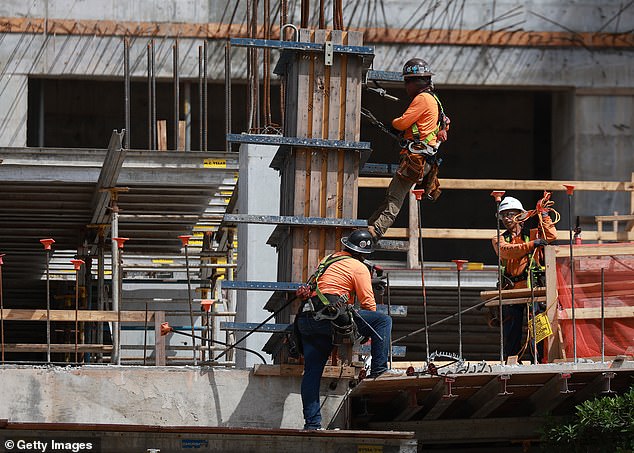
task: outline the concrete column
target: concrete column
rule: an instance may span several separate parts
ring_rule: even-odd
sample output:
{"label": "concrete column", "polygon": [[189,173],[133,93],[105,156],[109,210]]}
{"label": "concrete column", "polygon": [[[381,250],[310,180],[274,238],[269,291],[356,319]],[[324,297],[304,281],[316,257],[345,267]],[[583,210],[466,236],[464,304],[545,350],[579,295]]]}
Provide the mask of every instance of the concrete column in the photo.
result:
{"label": "concrete column", "polygon": [[14,74],[0,75],[0,147],[26,147],[26,131],[28,99],[28,77]]}
{"label": "concrete column", "polygon": [[[257,215],[279,215],[280,197],[280,178],[278,172],[269,167],[271,161],[278,150],[278,146],[262,145],[241,145],[240,150],[240,177],[238,183],[238,212],[242,214]],[[236,280],[277,281],[277,254],[275,249],[266,243],[275,226],[269,225],[239,224],[238,229],[238,266],[236,272]],[[272,293],[259,291],[238,291],[236,322],[260,323],[271,314],[263,308]],[[259,352],[271,335],[254,333],[240,345]],[[250,367],[261,361],[256,356],[242,351],[236,351],[236,366],[241,367]],[[236,340],[245,334],[237,333]]]}

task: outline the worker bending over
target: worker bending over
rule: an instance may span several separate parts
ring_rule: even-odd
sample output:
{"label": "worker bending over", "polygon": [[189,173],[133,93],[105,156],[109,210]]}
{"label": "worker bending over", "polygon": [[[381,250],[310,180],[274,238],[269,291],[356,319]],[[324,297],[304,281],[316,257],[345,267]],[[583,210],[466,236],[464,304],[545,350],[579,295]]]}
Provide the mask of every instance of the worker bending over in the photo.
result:
{"label": "worker bending over", "polygon": [[414,184],[422,183],[427,199],[434,201],[441,195],[437,176],[439,162],[436,155],[440,143],[446,141],[449,124],[449,118],[445,116],[440,101],[435,93],[431,78],[433,74],[425,60],[414,58],[405,63],[403,70],[406,92],[412,100],[407,110],[399,117],[392,121],[392,127],[397,130],[402,138],[400,156],[400,165],[390,183],[382,203],[368,220],[368,229],[375,241],[384,235],[388,228],[392,225],[402,206],[405,198]]}
{"label": "worker bending over", "polygon": [[[369,377],[376,377],[388,370],[387,364],[392,322],[389,316],[377,312],[369,269],[363,262],[365,257],[373,251],[373,243],[370,233],[366,230],[356,230],[348,236],[341,239],[344,249],[325,258],[320,264],[314,276],[313,288],[309,297],[302,302],[297,318],[297,324],[303,346],[304,364],[304,373],[301,385],[301,392],[305,422],[304,429],[321,429],[321,417],[319,396],[321,378],[324,368],[333,348],[333,334],[358,334],[363,337],[371,338],[371,365]],[[357,296],[361,309],[357,311],[349,310]]]}
{"label": "worker bending over", "polygon": [[[498,246],[503,269],[502,278],[502,289],[510,289],[531,288],[530,272],[533,271],[535,286],[544,286],[544,266],[543,247],[557,239],[557,232],[554,224],[549,214],[549,206],[553,203],[549,201],[550,193],[544,192],[544,198],[538,201],[536,211],[530,211],[538,216],[538,227],[528,230],[524,225],[527,218],[527,212],[520,201],[512,197],[505,197],[500,204],[499,211],[499,218],[505,228],[500,238],[492,238],[493,249],[498,253]],[[503,318],[504,354],[505,358],[519,354],[522,349],[522,340],[524,312],[526,304],[504,305],[502,311]],[[538,362],[543,355],[543,343],[539,343],[538,348]],[[536,314],[544,311],[536,305]],[[529,348],[532,356],[533,348]]]}

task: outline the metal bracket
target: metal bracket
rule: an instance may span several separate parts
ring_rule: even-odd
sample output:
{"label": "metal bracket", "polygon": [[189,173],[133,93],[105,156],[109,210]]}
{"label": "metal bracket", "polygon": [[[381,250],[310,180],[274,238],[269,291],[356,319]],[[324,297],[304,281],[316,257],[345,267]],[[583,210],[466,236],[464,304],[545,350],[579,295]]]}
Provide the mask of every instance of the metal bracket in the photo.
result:
{"label": "metal bracket", "polygon": [[498,379],[500,383],[500,387],[501,391],[498,394],[498,396],[512,395],[514,393],[512,392],[508,392],[507,389],[507,381],[510,380],[510,375],[506,374],[498,376]]}
{"label": "metal bracket", "polygon": [[570,390],[569,387],[568,383],[568,379],[570,379],[571,375],[570,373],[561,373],[560,376],[562,380],[562,383],[560,392],[561,394],[565,394],[574,393],[574,390]]}
{"label": "metal bracket", "polygon": [[442,398],[453,398],[458,397],[458,395],[452,394],[452,383],[455,382],[455,378],[444,376],[444,381],[446,385],[447,390],[447,394],[443,395],[442,394]]}
{"label": "metal bracket", "polygon": [[324,51],[324,62],[325,66],[332,66],[333,64],[333,57],[334,53],[333,49],[333,45],[332,41],[327,41],[325,42]]}
{"label": "metal bracket", "polygon": [[608,394],[612,394],[616,393],[615,391],[611,390],[611,381],[616,375],[616,373],[612,372],[604,372],[602,374],[604,378],[604,389],[601,393]]}

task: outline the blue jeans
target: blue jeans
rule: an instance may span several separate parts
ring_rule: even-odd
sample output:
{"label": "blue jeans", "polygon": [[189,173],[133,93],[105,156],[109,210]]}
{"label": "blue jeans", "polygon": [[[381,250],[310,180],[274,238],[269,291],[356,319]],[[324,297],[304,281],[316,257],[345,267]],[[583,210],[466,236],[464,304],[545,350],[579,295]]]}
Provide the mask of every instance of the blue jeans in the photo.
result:
{"label": "blue jeans", "polygon": [[[321,429],[321,410],[319,398],[321,377],[326,363],[333,348],[331,325],[329,320],[316,321],[310,316],[303,316],[298,319],[298,326],[302,337],[304,361],[304,373],[301,385],[301,392],[305,422],[304,429]],[[371,351],[372,358],[371,367],[371,375],[377,375],[387,370],[387,363],[390,340],[392,320],[386,315],[372,311],[364,310],[359,310],[359,314],[383,339],[378,338],[362,320],[355,319],[360,334],[372,338]]]}
{"label": "blue jeans", "polygon": [[[511,305],[503,306],[503,315],[504,323],[503,327],[504,339],[504,355],[506,359],[509,356],[518,355],[523,345],[522,341],[523,337],[524,316],[527,306],[524,304]],[[537,344],[538,363],[543,356],[543,341]],[[532,360],[533,357],[533,341],[531,340],[527,349]],[[537,303],[535,305],[535,313],[538,314],[542,312]]]}

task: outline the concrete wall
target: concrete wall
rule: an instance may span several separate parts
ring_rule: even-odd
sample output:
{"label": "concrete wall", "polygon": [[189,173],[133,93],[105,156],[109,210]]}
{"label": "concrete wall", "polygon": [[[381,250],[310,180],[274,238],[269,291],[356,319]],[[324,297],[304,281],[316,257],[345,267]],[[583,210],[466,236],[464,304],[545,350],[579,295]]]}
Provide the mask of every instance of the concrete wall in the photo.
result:
{"label": "concrete wall", "polygon": [[[278,172],[269,166],[279,147],[267,145],[240,145],[240,176],[238,182],[238,210],[239,214],[260,215],[279,215],[280,197],[280,177]],[[238,266],[236,270],[236,279],[251,281],[277,281],[277,253],[275,248],[267,245],[267,241],[274,229],[275,225],[251,224],[238,224]],[[263,308],[271,295],[271,291],[237,291],[237,322],[261,323],[271,314]],[[271,334],[254,333],[240,345],[260,352]],[[261,361],[253,354],[247,354],[239,349],[236,353],[236,364],[242,367],[251,366]],[[237,338],[243,337],[247,333],[239,332]]]}
{"label": "concrete wall", "polygon": [[[75,369],[53,367],[41,368],[5,366],[0,371],[3,390],[0,394],[0,419],[7,419],[13,422],[100,423],[159,425],[164,426],[212,426],[268,428],[302,428],[303,422],[299,378],[254,376],[250,370],[244,370],[143,367],[87,366]],[[336,410],[347,387],[347,382],[342,380],[335,391],[330,390],[325,379],[321,388],[326,402],[321,412],[325,420],[330,420]]]}

